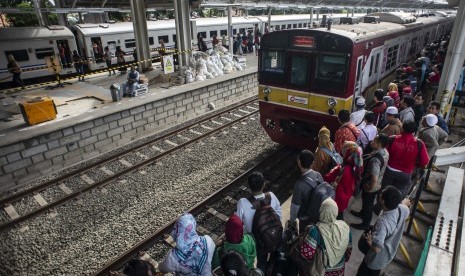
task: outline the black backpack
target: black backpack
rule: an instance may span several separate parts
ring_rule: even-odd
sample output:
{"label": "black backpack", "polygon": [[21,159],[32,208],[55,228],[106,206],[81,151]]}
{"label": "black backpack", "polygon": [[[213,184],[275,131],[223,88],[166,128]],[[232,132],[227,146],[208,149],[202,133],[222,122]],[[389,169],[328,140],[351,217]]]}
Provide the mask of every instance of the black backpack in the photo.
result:
{"label": "black backpack", "polygon": [[265,193],[265,198],[262,200],[258,200],[253,196],[249,197],[248,199],[256,211],[253,218],[252,231],[257,245],[265,251],[270,253],[279,250],[282,242],[282,238],[283,228],[280,218],[270,204],[271,204],[271,198],[270,193]]}
{"label": "black backpack", "polygon": [[312,187],[310,192],[302,203],[299,209],[298,214],[298,218],[305,218],[313,223],[318,222],[319,218],[319,211],[318,211],[321,206],[322,202],[329,197],[335,199],[335,192],[332,186],[325,182],[321,182],[314,180],[309,177],[305,177],[305,182]]}

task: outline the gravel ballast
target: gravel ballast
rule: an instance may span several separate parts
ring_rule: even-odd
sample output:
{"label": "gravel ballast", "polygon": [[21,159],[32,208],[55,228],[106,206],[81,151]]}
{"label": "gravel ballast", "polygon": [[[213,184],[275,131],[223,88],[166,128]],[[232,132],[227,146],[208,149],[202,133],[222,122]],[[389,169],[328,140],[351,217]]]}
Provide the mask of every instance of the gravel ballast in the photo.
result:
{"label": "gravel ballast", "polygon": [[[276,149],[276,144],[271,142],[259,125],[258,116],[254,116],[255,120],[247,120],[247,124],[238,124],[236,129],[226,129],[226,135],[222,132],[215,135],[215,139],[208,139],[161,159],[157,163],[130,174],[123,181],[111,183],[102,189],[97,189],[81,196],[81,200],[66,204],[57,209],[58,216],[50,219],[45,215],[28,222],[29,230],[22,233],[16,228],[3,233],[0,242],[0,275],[89,275],[114,257],[208,196],[244,170],[244,164],[260,158],[261,154],[268,153]],[[108,170],[114,171],[109,165]]]}

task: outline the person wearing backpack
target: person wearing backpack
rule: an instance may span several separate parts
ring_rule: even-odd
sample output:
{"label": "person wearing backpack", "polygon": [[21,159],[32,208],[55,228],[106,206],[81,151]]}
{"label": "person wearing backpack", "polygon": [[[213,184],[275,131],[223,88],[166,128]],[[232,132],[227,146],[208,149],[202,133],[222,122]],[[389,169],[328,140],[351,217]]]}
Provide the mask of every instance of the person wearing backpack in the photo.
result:
{"label": "person wearing backpack", "polygon": [[351,224],[351,227],[358,230],[367,230],[370,226],[372,215],[372,210],[374,205],[374,201],[380,188],[385,169],[388,163],[389,155],[385,148],[388,144],[389,138],[386,134],[380,134],[371,142],[373,151],[369,155],[364,157],[365,163],[360,185],[362,189],[362,209],[358,212],[352,209],[351,214],[362,219],[362,222],[358,224]]}
{"label": "person wearing backpack", "polygon": [[339,209],[338,219],[342,219],[344,210],[347,208],[350,199],[354,193],[356,184],[360,181],[361,177],[363,162],[361,150],[355,142],[346,141],[342,149],[343,163],[335,167],[327,174],[323,177],[325,181],[332,184],[336,191],[335,200]]}
{"label": "person wearing backpack", "polygon": [[354,124],[350,120],[350,114],[348,110],[339,110],[338,116],[338,120],[341,125],[335,133],[334,139],[334,146],[337,152],[340,153],[345,142],[350,141],[356,142],[360,136],[360,132]]}
{"label": "person wearing backpack", "polygon": [[297,164],[301,173],[300,177],[294,185],[294,189],[292,199],[290,210],[290,221],[292,222],[299,218],[299,233],[302,233],[306,226],[310,224],[309,219],[309,212],[315,212],[315,210],[307,210],[308,206],[306,208],[302,208],[304,204],[308,205],[307,202],[316,188],[320,183],[323,183],[323,179],[320,173],[311,169],[312,164],[314,160],[314,156],[312,152],[308,150],[302,150],[299,155],[297,159]]}
{"label": "person wearing backpack", "polygon": [[330,130],[323,126],[320,130],[318,134],[318,146],[315,152],[315,159],[312,165],[311,169],[318,172],[322,175],[325,175],[327,173],[333,168],[338,165],[342,163],[342,158],[336,151],[333,145],[330,140]]}
{"label": "person wearing backpack", "polygon": [[361,134],[358,139],[358,143],[362,149],[364,154],[369,154],[372,150],[370,143],[371,143],[378,133],[378,131],[375,125],[374,124],[376,119],[376,115],[373,112],[369,111],[365,114],[364,120],[366,123],[365,127],[361,129]]}
{"label": "person wearing backpack", "polygon": [[271,192],[264,193],[265,181],[263,174],[259,172],[253,172],[248,178],[248,185],[253,195],[248,198],[242,198],[238,201],[237,206],[236,215],[244,222],[244,226],[246,233],[251,233],[255,237],[257,256],[257,267],[263,271],[267,270],[266,269],[268,254],[277,250],[281,247],[283,229],[281,221],[282,213],[280,203],[276,196]]}

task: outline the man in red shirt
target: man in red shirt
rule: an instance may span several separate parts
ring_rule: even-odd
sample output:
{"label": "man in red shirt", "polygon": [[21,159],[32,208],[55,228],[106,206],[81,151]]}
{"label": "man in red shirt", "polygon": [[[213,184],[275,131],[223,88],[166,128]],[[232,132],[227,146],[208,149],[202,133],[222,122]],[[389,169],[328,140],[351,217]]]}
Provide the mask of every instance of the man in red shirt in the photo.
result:
{"label": "man in red shirt", "polygon": [[410,180],[415,167],[420,168],[425,168],[429,161],[429,157],[425,145],[422,140],[417,140],[413,135],[417,128],[414,121],[406,121],[402,127],[402,134],[390,137],[390,141],[387,150],[389,154],[389,159],[386,171],[383,178],[382,184],[383,188],[389,185],[397,187],[401,192],[404,197],[405,197],[409,190],[410,186]]}
{"label": "man in red shirt", "polygon": [[429,76],[427,80],[427,82],[431,84],[432,85],[438,85],[441,77],[442,64],[436,64],[432,69],[433,71]]}
{"label": "man in red shirt", "polygon": [[338,118],[341,125],[339,128],[335,133],[335,141],[334,146],[336,151],[340,154],[345,141],[349,141],[356,142],[359,136],[360,136],[360,132],[355,125],[351,122],[350,121],[350,112],[347,110],[341,110],[338,114]]}

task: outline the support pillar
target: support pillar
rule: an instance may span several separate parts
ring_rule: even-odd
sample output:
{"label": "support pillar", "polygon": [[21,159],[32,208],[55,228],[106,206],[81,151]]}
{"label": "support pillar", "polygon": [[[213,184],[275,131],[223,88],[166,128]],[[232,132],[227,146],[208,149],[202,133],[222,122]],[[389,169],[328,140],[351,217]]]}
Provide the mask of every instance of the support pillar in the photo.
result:
{"label": "support pillar", "polygon": [[354,17],[354,8],[352,8],[352,12],[350,13],[352,13],[352,17]]}
{"label": "support pillar", "polygon": [[271,17],[272,7],[268,7],[268,22],[267,20],[268,24],[267,22],[268,26],[268,32],[271,32]]}
{"label": "support pillar", "polygon": [[[64,26],[68,26],[67,15],[66,13],[58,13],[57,16],[59,24],[60,25]],[[55,7],[58,9],[63,8],[62,1],[63,0],[55,0]]]}
{"label": "support pillar", "polygon": [[146,14],[145,1],[131,0],[131,7],[134,33],[135,37],[137,57],[139,61],[144,60],[144,62],[138,63],[138,67],[140,72],[148,71],[153,69],[151,64],[147,25]]}
{"label": "support pillar", "polygon": [[319,21],[320,9],[317,9],[317,21]]}
{"label": "support pillar", "polygon": [[310,23],[309,28],[313,28],[313,21],[314,13],[313,15],[314,11],[314,10],[313,6],[310,10]]}
{"label": "support pillar", "polygon": [[232,6],[228,6],[227,13],[228,11],[227,17],[228,15],[228,28],[227,32],[228,40],[228,48],[230,52],[234,54],[233,51],[233,46],[232,46],[234,41],[233,34],[232,14]]}
{"label": "support pillar", "polygon": [[[190,57],[191,57],[192,41],[190,22],[190,5],[182,0],[175,0],[174,3],[175,21],[176,27],[176,31],[177,47],[179,51],[178,58],[180,67],[188,65]],[[228,7],[228,14],[232,13],[230,7]]]}
{"label": "support pillar", "polygon": [[39,0],[33,0],[34,9],[36,13],[37,19],[38,17],[39,25],[42,26],[46,26],[48,21],[45,14],[43,13],[41,9]]}
{"label": "support pillar", "polygon": [[[465,28],[465,1],[460,1],[458,11],[456,16],[446,57],[441,75],[441,79],[438,88],[438,95],[443,97],[438,99],[441,104],[441,109],[440,111],[443,115],[445,112],[450,113],[450,108],[449,103],[454,97],[456,87],[465,58],[465,53],[464,49],[465,45],[465,34],[463,31]],[[449,91],[448,95],[441,93],[445,90]],[[449,114],[447,114],[446,119],[447,119]]]}

